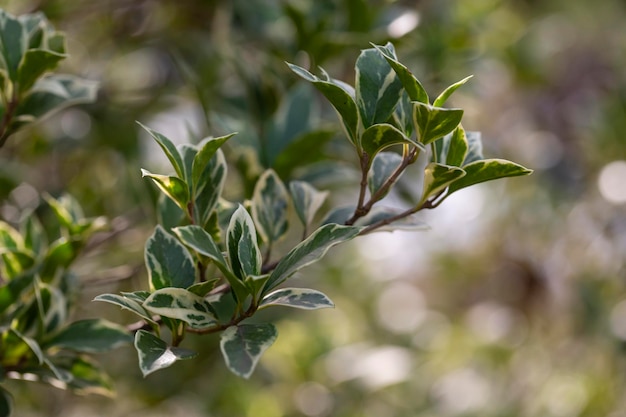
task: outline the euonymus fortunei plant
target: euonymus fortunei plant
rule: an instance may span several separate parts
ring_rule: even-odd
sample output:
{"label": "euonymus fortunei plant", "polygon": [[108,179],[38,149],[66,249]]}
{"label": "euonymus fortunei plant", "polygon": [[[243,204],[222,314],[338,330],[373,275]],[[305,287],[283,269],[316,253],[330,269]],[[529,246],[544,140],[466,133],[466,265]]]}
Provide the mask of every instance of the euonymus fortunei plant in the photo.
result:
{"label": "euonymus fortunei plant", "polygon": [[[479,135],[461,128],[462,109],[444,108],[446,100],[467,78],[449,87],[431,102],[423,86],[397,58],[392,44],[363,50],[356,63],[355,87],[331,78],[324,70],[321,78],[298,66],[288,64],[292,71],[320,91],[337,111],[347,139],[352,144],[361,175],[356,201],[350,207],[337,207],[320,214],[329,194],[306,182],[291,180],[286,185],[273,169],[259,176],[250,199],[240,203],[227,201],[223,194],[228,167],[221,147],[235,134],[206,139],[195,145],[175,146],[169,138],[144,126],[172,164],[173,174],[158,174],[143,170],[143,176],[151,179],[163,193],[166,202],[159,205],[159,224],[144,246],[149,280],[146,290],[96,296],[96,300],[111,303],[135,313],[141,320],[125,327],[100,319],[69,321],[80,284],[70,268],[92,235],[106,224],[102,218],[86,218],[78,202],[67,194],[58,198],[48,197],[38,212],[23,213],[19,222],[0,221],[0,415],[8,415],[13,407],[10,393],[1,385],[7,379],[36,380],[80,392],[111,393],[111,384],[106,374],[89,355],[134,341],[144,376],[196,354],[182,346],[186,335],[221,333],[220,347],[229,370],[247,379],[263,353],[278,337],[275,325],[249,319],[262,309],[284,306],[310,310],[334,306],[331,300],[320,291],[284,285],[297,271],[321,259],[331,247],[373,231],[424,228],[416,213],[437,207],[456,190],[494,179],[530,174],[530,170],[507,160],[483,158]],[[73,76],[50,73],[65,56],[64,35],[56,31],[41,13],[15,17],[0,10],[0,148],[15,131],[66,105],[94,101],[96,84]],[[419,166],[419,175],[413,179],[417,200],[401,209],[384,206],[384,200],[409,166]],[[289,250],[279,253],[277,243],[288,236],[299,241]],[[41,211],[54,214],[42,221]]]}
{"label": "euonymus fortunei plant", "polygon": [[[397,58],[393,46],[389,44],[363,50],[356,62],[355,87],[333,79],[323,69],[321,78],[298,66],[289,64],[293,72],[314,85],[334,107],[358,158],[361,177],[357,202],[352,206],[335,208],[326,214],[319,225],[314,222],[328,194],[305,182],[293,181],[286,185],[273,170],[267,170],[259,177],[250,200],[242,204],[228,202],[222,196],[227,170],[224,154],[220,147],[234,135],[206,139],[195,145],[176,146],[164,135],[144,127],[163,150],[174,170],[172,175],[142,171],[144,177],[150,178],[177,208],[161,211],[161,221],[145,246],[145,259],[149,275],[149,288],[129,293],[99,295],[96,300],[115,304],[136,314],[143,320],[133,327],[140,368],[145,376],[179,360],[192,358],[196,353],[180,347],[187,333],[204,334],[221,332],[220,346],[228,368],[237,375],[248,378],[265,350],[276,340],[277,332],[273,324],[246,321],[259,310],[276,306],[315,309],[334,306],[329,298],[318,290],[283,286],[297,271],[321,259],[331,247],[374,231],[424,227],[414,214],[422,210],[435,208],[454,192],[485,181],[529,174],[530,170],[510,161],[499,159],[484,159],[479,134],[464,131],[461,125],[463,110],[443,107],[452,93],[466,82],[468,78],[450,86],[431,102],[423,86]],[[380,204],[406,169],[419,161],[426,161],[420,176],[413,181],[419,185],[417,203],[403,209],[390,208]],[[289,232],[288,213],[292,209],[296,212],[303,239],[290,250],[277,256],[272,249]],[[167,328],[171,336],[165,338],[161,328]]]}

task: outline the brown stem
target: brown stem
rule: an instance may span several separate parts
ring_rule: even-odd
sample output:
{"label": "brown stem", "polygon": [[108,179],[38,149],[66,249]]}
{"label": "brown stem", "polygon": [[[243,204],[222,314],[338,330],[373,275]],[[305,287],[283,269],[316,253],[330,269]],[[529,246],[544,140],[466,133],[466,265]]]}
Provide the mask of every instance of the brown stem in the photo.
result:
{"label": "brown stem", "polygon": [[367,177],[369,169],[369,156],[365,153],[363,153],[360,158],[361,171],[361,175],[360,188],[357,206],[353,215],[350,219],[346,221],[345,225],[353,225],[355,221],[367,214],[363,207],[367,190]]}
{"label": "brown stem", "polygon": [[421,210],[434,208],[431,200],[427,200],[421,205],[406,210],[394,216],[387,218],[383,219],[364,228],[358,235],[364,235],[371,232],[376,229],[392,223],[396,221],[409,216]]}
{"label": "brown stem", "polygon": [[18,103],[17,95],[14,93],[12,98],[8,103],[4,114],[0,123],[0,148],[3,147],[11,133],[9,130],[15,111],[17,107]]}

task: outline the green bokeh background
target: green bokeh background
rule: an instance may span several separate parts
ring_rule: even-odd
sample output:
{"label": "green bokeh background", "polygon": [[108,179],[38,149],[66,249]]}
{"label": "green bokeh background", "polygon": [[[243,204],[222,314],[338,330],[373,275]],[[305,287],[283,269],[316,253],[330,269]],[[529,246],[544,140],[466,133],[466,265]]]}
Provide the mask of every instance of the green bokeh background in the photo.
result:
{"label": "green bokeh background", "polygon": [[[200,357],[142,379],[131,346],[100,357],[116,381],[117,398],[81,397],[56,389],[19,381],[6,384],[16,395],[16,416],[234,416],[590,417],[626,415],[626,359],[626,80],[626,5],[620,0],[587,1],[579,0],[427,0],[419,1],[309,0],[162,1],[156,0],[0,0],[0,6],[14,15],[42,10],[56,27],[67,33],[70,56],[61,69],[101,83],[97,103],[68,109],[12,137],[0,153],[0,217],[10,221],[40,202],[36,193],[70,191],[90,215],[107,215],[117,235],[82,258],[75,269],[83,283],[82,299],[74,317],[103,317],[127,323],[134,320],[112,307],[89,302],[97,294],[144,287],[143,246],[156,221],[154,187],[140,177],[140,166],[159,173],[167,163],[134,121],[139,121],[182,143],[235,130],[241,132],[225,148],[231,166],[227,196],[232,199],[246,198],[263,167],[276,167],[285,181],[303,177],[333,191],[333,202],[342,203],[356,196],[356,161],[346,140],[337,133],[337,119],[327,104],[289,71],[284,60],[309,68],[324,67],[333,77],[352,82],[354,60],[369,43],[394,42],[399,55],[433,95],[471,73],[475,77],[452,97],[452,104],[465,109],[464,128],[482,131],[485,155],[510,159],[536,170],[532,176],[489,183],[458,193],[437,210],[424,215],[432,230],[416,233],[378,233],[334,249],[324,262],[304,270],[294,284],[322,289],[334,300],[337,309],[308,312],[278,309],[264,318],[276,320],[280,336],[248,382],[231,375],[221,361],[217,337],[190,337],[189,346],[201,351]],[[316,130],[309,148],[285,147],[289,138],[275,135],[287,116],[296,130]],[[393,202],[411,197],[412,180],[407,176]],[[289,105],[289,97],[302,97]]]}

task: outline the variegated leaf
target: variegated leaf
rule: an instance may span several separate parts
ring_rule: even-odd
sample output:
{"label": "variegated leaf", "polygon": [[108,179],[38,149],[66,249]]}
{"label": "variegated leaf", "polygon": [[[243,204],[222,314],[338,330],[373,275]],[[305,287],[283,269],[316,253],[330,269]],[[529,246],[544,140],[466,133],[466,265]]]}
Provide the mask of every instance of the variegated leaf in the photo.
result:
{"label": "variegated leaf", "polygon": [[354,238],[362,228],[350,226],[343,226],[335,224],[328,224],[319,228],[306,239],[295,247],[284,257],[280,261],[272,273],[266,285],[266,290],[272,289],[283,282],[296,272],[302,268],[321,259],[324,255],[331,247]]}
{"label": "variegated leaf", "polygon": [[147,177],[153,180],[156,185],[182,209],[186,211],[189,200],[189,191],[188,186],[184,181],[177,177],[157,174],[153,174],[143,168],[141,171],[143,177]]}
{"label": "variegated leaf", "polygon": [[124,344],[132,342],[132,337],[124,327],[101,319],[89,319],[74,322],[70,324],[49,340],[42,346],[45,350],[52,347],[92,353],[108,351]]}
{"label": "variegated leaf", "polygon": [[440,138],[453,131],[460,124],[463,114],[463,109],[451,109],[436,107],[419,102],[413,102],[413,120],[419,132],[419,140],[422,144],[426,145]]}
{"label": "variegated leaf", "polygon": [[[399,154],[392,152],[380,152],[376,156],[368,173],[368,184],[370,192],[372,195],[376,194],[402,162],[402,158]],[[380,196],[384,198],[384,195]]]}
{"label": "variegated leaf", "polygon": [[241,204],[231,218],[227,232],[227,237],[226,242],[232,270],[236,275],[243,280],[248,275],[260,275],[262,257],[257,242],[257,237],[254,223],[251,217]]}
{"label": "variegated leaf", "polygon": [[95,297],[93,301],[100,301],[105,302],[116,305],[124,309],[131,311],[150,323],[156,326],[156,322],[153,321],[151,316],[140,303],[144,302],[143,300],[139,302],[133,299],[128,298],[120,295],[114,294],[102,294]]}
{"label": "variegated leaf", "polygon": [[139,330],[135,336],[135,341],[134,345],[138,353],[139,363],[140,368],[144,377],[156,371],[170,366],[178,360],[184,360],[193,358],[197,355],[195,352],[185,349],[167,346],[167,343],[156,336],[143,330]]}
{"label": "variegated leaf", "polygon": [[143,304],[144,308],[154,314],[183,321],[192,327],[200,329],[214,325],[217,321],[207,301],[203,298],[185,289],[179,288],[163,288],[152,293]]}
{"label": "variegated leaf", "polygon": [[153,130],[149,128],[138,122],[137,122],[142,128],[148,132],[159,145],[162,149],[173,167],[176,173],[179,178],[185,178],[184,173],[184,165],[182,157],[173,142],[168,138],[160,133]]}
{"label": "variegated leaf", "polygon": [[361,141],[363,149],[370,157],[369,161],[370,165],[373,161],[373,158],[382,150],[393,145],[405,143],[417,146],[419,145],[407,137],[399,130],[395,127],[389,124],[383,123],[379,123],[371,126],[364,131],[361,138]]}
{"label": "variegated leaf", "polygon": [[[357,59],[355,68],[356,74],[356,81],[355,86],[356,102],[363,126],[366,129],[374,124],[386,122],[393,112],[402,92],[402,83],[383,55],[375,48],[363,50]],[[394,53],[392,44],[388,43],[385,48]]]}
{"label": "variegated leaf", "polygon": [[313,84],[315,88],[325,96],[333,106],[339,115],[348,137],[358,150],[361,146],[358,142],[357,132],[358,120],[358,111],[354,96],[345,86],[331,79],[325,80],[319,78],[303,68],[292,64],[287,63],[290,69],[299,76]]}
{"label": "variegated leaf", "polygon": [[510,161],[501,159],[487,159],[476,161],[464,166],[463,168],[467,174],[462,178],[452,183],[449,188],[449,194],[457,191],[463,188],[483,182],[489,181],[502,178],[519,176],[530,175],[533,171],[520,165]]}
{"label": "variegated leaf", "polygon": [[435,163],[431,163],[424,169],[424,180],[422,197],[421,202],[425,202],[430,197],[436,195],[452,184],[453,182],[466,175],[466,172],[461,168]]}
{"label": "variegated leaf", "polygon": [[251,206],[252,216],[258,228],[259,233],[264,242],[271,243],[279,240],[286,233],[288,225],[287,219],[288,197],[287,191],[283,183],[275,172],[271,169],[265,171],[258,180],[255,186]]}
{"label": "variegated leaf", "polygon": [[392,68],[396,73],[409,97],[411,101],[418,101],[424,103],[429,103],[429,98],[426,91],[422,85],[406,66],[398,61],[394,53],[388,47],[374,45],[387,61]]}
{"label": "variegated leaf", "polygon": [[316,213],[322,206],[328,195],[328,191],[319,191],[307,182],[301,181],[292,181],[289,185],[290,191],[296,212],[299,218],[306,228],[312,223]]}
{"label": "variegated leaf", "polygon": [[474,76],[471,75],[451,85],[444,90],[433,102],[433,106],[438,107],[442,107],[450,96],[460,87],[466,83],[466,82]]}
{"label": "variegated leaf", "polygon": [[145,249],[145,260],[148,270],[151,291],[167,287],[173,287],[186,288],[193,284],[197,274],[194,262],[191,256],[185,247],[175,238],[168,233],[158,224],[153,234],[148,240]]}
{"label": "variegated leaf", "polygon": [[205,166],[196,183],[193,196],[194,200],[194,218],[197,223],[205,228],[208,223],[210,218],[214,213],[217,206],[223,190],[227,173],[227,164],[223,153],[221,149],[217,149],[214,155]]}
{"label": "variegated leaf", "polygon": [[220,347],[227,366],[233,373],[246,379],[250,377],[263,353],[273,344],[277,337],[277,332],[275,327],[271,324],[245,324],[227,328],[221,335]]}
{"label": "variegated leaf", "polygon": [[312,289],[300,288],[283,288],[266,295],[261,302],[260,307],[279,306],[287,306],[301,309],[310,310],[325,308],[330,308],[334,307],[334,303],[323,293]]}

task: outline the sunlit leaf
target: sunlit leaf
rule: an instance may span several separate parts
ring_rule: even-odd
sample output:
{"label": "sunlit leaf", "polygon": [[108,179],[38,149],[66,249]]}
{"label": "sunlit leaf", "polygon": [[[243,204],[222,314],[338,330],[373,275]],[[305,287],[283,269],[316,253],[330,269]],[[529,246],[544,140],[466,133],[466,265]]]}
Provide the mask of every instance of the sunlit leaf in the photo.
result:
{"label": "sunlit leaf", "polygon": [[437,147],[438,155],[438,161],[447,165],[461,167],[467,155],[468,149],[468,141],[464,129],[459,125],[456,129],[439,140],[435,142]]}
{"label": "sunlit leaf", "polygon": [[132,342],[132,337],[125,328],[116,324],[100,319],[89,319],[87,320],[81,320],[70,324],[49,340],[43,345],[47,349],[53,347],[91,353],[108,351],[122,345]]}
{"label": "sunlit leaf", "polygon": [[246,324],[242,325],[229,327],[222,333],[220,345],[226,364],[231,371],[237,375],[247,379],[251,376],[262,354],[273,344],[277,337],[277,332],[275,327],[271,324]]}
{"label": "sunlit leaf", "polygon": [[153,174],[143,168],[141,171],[143,177],[147,177],[153,180],[156,185],[182,209],[186,211],[189,200],[189,193],[188,186],[184,181],[177,177],[157,174]]}
{"label": "sunlit leaf", "polygon": [[147,131],[160,146],[175,170],[176,173],[179,178],[185,178],[184,173],[184,163],[182,157],[174,144],[170,139],[158,132],[157,132],[138,122],[137,122],[143,129]]}
{"label": "sunlit leaf", "polygon": [[287,232],[288,225],[287,221],[288,195],[287,191],[283,183],[273,170],[266,170],[257,181],[254,191],[252,201],[252,217],[254,220],[263,241],[270,243],[277,241]]}
{"label": "sunlit leaf", "polygon": [[451,85],[444,90],[434,101],[432,106],[438,107],[442,107],[450,96],[460,87],[465,84],[468,80],[472,78],[471,75]]}
{"label": "sunlit leaf", "polygon": [[25,92],[33,86],[37,79],[47,72],[55,68],[60,61],[66,57],[66,55],[51,51],[42,49],[30,49],[25,54],[19,66],[18,71],[17,82],[21,93]]}
{"label": "sunlit leaf", "polygon": [[361,139],[363,148],[370,158],[370,164],[372,163],[374,156],[384,149],[390,146],[404,143],[418,145],[407,137],[399,130],[395,127],[389,124],[382,123],[371,126],[364,131]]}
{"label": "sunlit leaf", "polygon": [[198,354],[189,350],[176,347],[171,347],[165,342],[156,336],[143,330],[139,330],[135,336],[135,341],[134,345],[138,353],[139,363],[140,368],[144,377],[156,371],[170,366],[177,361],[189,359],[194,357]]}
{"label": "sunlit leaf", "polygon": [[414,122],[418,129],[419,133],[419,141],[426,145],[440,138],[453,131],[459,124],[463,115],[463,109],[451,109],[435,107],[430,105],[419,102],[413,102],[413,116]]}
{"label": "sunlit leaf", "polygon": [[287,306],[301,309],[310,310],[334,307],[334,303],[323,293],[312,289],[300,288],[283,288],[266,295],[261,302],[260,307],[279,306]]}
{"label": "sunlit leaf", "polygon": [[206,328],[216,323],[216,319],[212,312],[208,302],[202,297],[182,288],[164,288],[153,292],[143,304],[143,307],[152,313],[171,318],[181,320],[195,328]]}
{"label": "sunlit leaf", "polygon": [[321,259],[330,248],[338,244],[349,240],[355,237],[361,229],[359,227],[345,226],[334,224],[328,224],[319,228],[306,239],[295,247],[284,257],[280,261],[272,273],[266,285],[266,290],[272,289],[283,282],[300,269]]}
{"label": "sunlit leaf", "polygon": [[437,195],[440,192],[444,190],[451,184],[460,178],[466,175],[466,172],[462,169],[457,167],[449,166],[437,163],[431,163],[424,169],[424,180],[422,198],[422,202],[426,201],[429,197]]}
{"label": "sunlit leaf", "polygon": [[398,61],[394,53],[386,47],[374,45],[387,61],[392,68],[396,73],[409,97],[411,101],[418,101],[424,103],[429,103],[428,94],[422,85],[406,66]]}
{"label": "sunlit leaf", "polygon": [[166,287],[172,287],[187,288],[195,282],[196,276],[196,270],[194,262],[191,256],[185,247],[176,239],[164,230],[161,226],[157,225],[153,234],[146,243],[145,252],[145,260],[148,270],[150,285],[151,289],[155,290]]}
{"label": "sunlit leaf", "polygon": [[193,195],[194,197],[198,195],[200,191],[205,188],[205,184],[200,183],[203,178],[203,174],[210,162],[217,152],[218,149],[227,141],[237,133],[232,133],[225,136],[214,138],[207,138],[200,143],[200,148],[193,161],[191,181],[193,188]]}
{"label": "sunlit leaf", "polygon": [[483,182],[489,181],[502,178],[519,176],[530,175],[533,171],[518,164],[507,160],[499,159],[487,159],[473,162],[463,167],[467,174],[462,178],[452,183],[449,188],[448,193],[450,194],[466,187]]}

